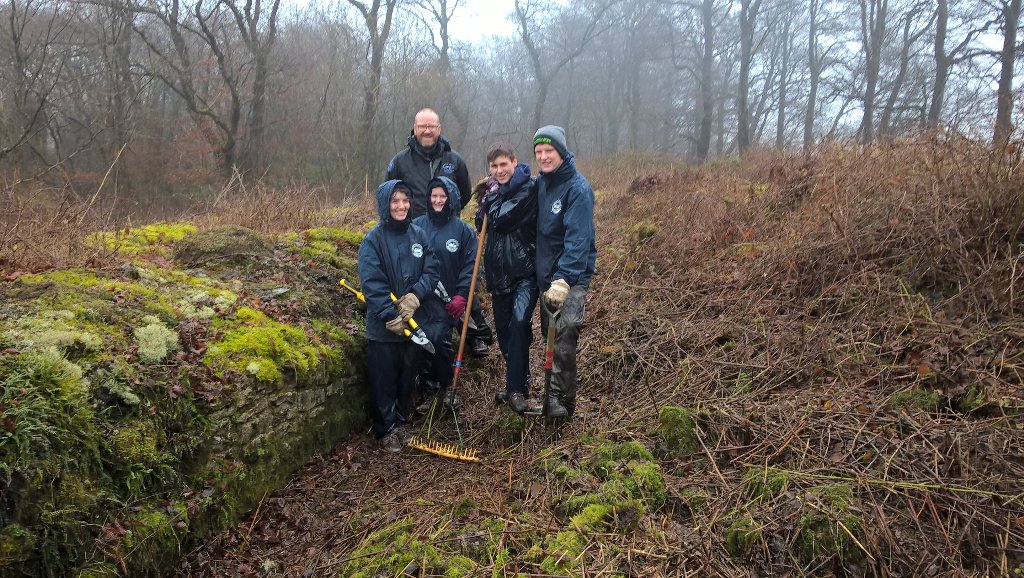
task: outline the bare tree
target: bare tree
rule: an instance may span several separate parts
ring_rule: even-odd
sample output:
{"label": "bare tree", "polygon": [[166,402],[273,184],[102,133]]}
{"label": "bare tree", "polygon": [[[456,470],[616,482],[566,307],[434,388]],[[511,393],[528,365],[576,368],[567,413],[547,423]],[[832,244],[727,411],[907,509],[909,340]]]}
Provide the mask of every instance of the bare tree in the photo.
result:
{"label": "bare tree", "polygon": [[[552,83],[565,66],[577,58],[592,41],[610,26],[603,18],[608,9],[620,0],[597,0],[593,2],[579,1],[558,12],[537,0],[515,0],[515,14],[519,27],[519,36],[527,51],[532,72],[537,85],[537,96],[532,117],[532,125],[540,127],[545,105]],[[538,11],[544,14],[548,29],[542,28],[539,23]],[[561,31],[550,28],[561,24]]]}
{"label": "bare tree", "polygon": [[369,3],[353,0],[347,0],[362,16],[368,35],[366,54],[369,67],[369,73],[365,83],[362,117],[358,134],[355,142],[363,142],[361,150],[362,160],[361,164],[368,175],[371,171],[373,143],[371,137],[374,121],[377,114],[381,93],[381,88],[385,50],[391,33],[393,19],[398,0],[373,0]]}
{"label": "bare tree", "polygon": [[0,38],[0,45],[7,56],[0,61],[4,63],[0,78],[4,84],[4,98],[0,99],[0,162],[12,155],[14,164],[35,163],[45,166],[59,161],[59,155],[48,154],[46,142],[47,132],[53,128],[51,115],[52,99],[70,58],[69,43],[61,41],[70,34],[69,27],[72,21],[68,12],[71,8],[63,3],[49,3],[32,0],[9,0],[0,13],[4,18],[3,34]]}
{"label": "bare tree", "polygon": [[753,57],[756,26],[762,0],[740,0],[739,23],[740,40],[739,73],[737,92],[737,114],[738,118],[737,141],[740,154],[744,153],[750,146],[750,117],[748,105],[750,82],[750,68]]}
{"label": "bare tree", "polygon": [[1012,133],[1013,80],[1017,50],[1017,30],[1019,26],[1021,9],[1021,0],[1004,0],[1000,2],[1001,16],[1001,23],[1003,31],[1003,42],[999,57],[1000,67],[999,81],[997,91],[997,100],[996,115],[993,132],[993,143],[998,147],[1007,142]]}
{"label": "bare tree", "polygon": [[859,131],[862,144],[870,144],[874,136],[874,119],[876,107],[876,97],[882,60],[881,55],[887,35],[887,30],[889,11],[889,0],[859,0],[862,48],[865,58],[865,88],[863,98],[863,116]]}
{"label": "bare tree", "polygon": [[[973,57],[976,53],[968,49],[974,40],[980,35],[986,32],[991,22],[985,23],[981,26],[969,28],[958,43],[951,49],[947,51],[946,44],[948,39],[950,14],[948,0],[937,0],[936,15],[936,23],[934,41],[934,54],[935,70],[926,125],[935,129],[939,124],[945,102],[947,85],[952,67],[957,64]],[[966,15],[968,20],[974,20],[975,13],[968,11]]]}
{"label": "bare tree", "polygon": [[[925,7],[923,3],[914,3],[901,17],[903,24],[897,73],[891,83],[887,100],[880,119],[879,132],[884,136],[891,136],[891,125],[898,101],[903,101],[903,105],[907,106],[907,100],[903,92],[903,87],[907,74],[911,58],[918,49],[917,44],[919,39],[930,30],[931,25],[935,18],[935,13],[924,12]],[[926,23],[920,24],[916,31],[912,30],[915,23],[923,13],[929,16]]]}

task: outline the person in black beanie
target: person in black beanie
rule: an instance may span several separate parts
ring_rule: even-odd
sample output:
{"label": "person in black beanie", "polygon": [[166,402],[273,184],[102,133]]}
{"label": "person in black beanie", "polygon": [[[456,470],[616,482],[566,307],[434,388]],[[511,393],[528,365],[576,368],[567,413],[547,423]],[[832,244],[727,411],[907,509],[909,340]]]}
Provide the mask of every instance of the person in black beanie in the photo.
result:
{"label": "person in black beanie", "polygon": [[593,219],[595,198],[592,188],[576,167],[574,156],[567,148],[565,131],[561,126],[547,125],[537,130],[534,136],[534,152],[540,172],[537,182],[538,219],[535,268],[538,290],[542,292],[541,307],[542,330],[546,333],[549,324],[554,318],[556,325],[554,363],[549,394],[544,410],[546,416],[556,418],[572,417],[576,407],[577,375],[576,353],[580,327],[584,319],[586,297],[590,281],[595,272],[596,258],[595,228]]}

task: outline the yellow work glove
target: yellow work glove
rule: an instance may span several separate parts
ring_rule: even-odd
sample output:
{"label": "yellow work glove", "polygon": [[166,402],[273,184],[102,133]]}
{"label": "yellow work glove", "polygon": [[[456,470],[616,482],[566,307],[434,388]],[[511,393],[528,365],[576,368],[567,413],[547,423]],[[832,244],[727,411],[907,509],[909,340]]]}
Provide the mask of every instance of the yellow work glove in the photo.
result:
{"label": "yellow work glove", "polygon": [[544,297],[547,303],[552,307],[556,309],[560,308],[565,301],[569,291],[569,286],[565,280],[561,279],[557,279],[552,282],[548,290],[544,293]]}
{"label": "yellow work glove", "polygon": [[397,307],[403,321],[408,321],[413,315],[421,303],[415,294],[410,292],[402,296],[397,303]]}
{"label": "yellow work glove", "polygon": [[405,321],[399,316],[385,323],[385,327],[391,332],[399,336],[404,336],[405,326]]}

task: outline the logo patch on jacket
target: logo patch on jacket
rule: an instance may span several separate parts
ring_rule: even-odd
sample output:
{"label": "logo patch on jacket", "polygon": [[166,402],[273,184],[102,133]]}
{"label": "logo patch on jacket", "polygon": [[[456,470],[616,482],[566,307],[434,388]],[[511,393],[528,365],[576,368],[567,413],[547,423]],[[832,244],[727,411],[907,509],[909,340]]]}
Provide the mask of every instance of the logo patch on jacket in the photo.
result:
{"label": "logo patch on jacket", "polygon": [[550,209],[553,214],[559,214],[562,209],[562,203],[561,199],[556,199],[552,205]]}
{"label": "logo patch on jacket", "polygon": [[442,169],[444,173],[449,174],[453,174],[455,170],[455,165],[456,164],[448,162],[450,163],[445,163],[442,165]]}
{"label": "logo patch on jacket", "polygon": [[452,253],[456,253],[459,248],[459,244],[458,240],[454,239],[450,239],[446,242],[445,246],[448,251]]}
{"label": "logo patch on jacket", "polygon": [[423,247],[418,243],[414,243],[411,247],[411,252],[415,258],[422,258],[423,254]]}

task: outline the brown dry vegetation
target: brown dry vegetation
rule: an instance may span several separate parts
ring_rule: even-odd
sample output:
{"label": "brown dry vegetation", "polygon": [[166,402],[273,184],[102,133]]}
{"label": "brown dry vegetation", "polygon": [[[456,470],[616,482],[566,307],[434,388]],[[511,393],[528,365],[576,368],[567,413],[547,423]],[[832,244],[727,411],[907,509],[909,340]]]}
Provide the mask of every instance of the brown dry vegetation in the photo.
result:
{"label": "brown dry vegetation", "polygon": [[[761,530],[746,554],[747,563],[768,572],[829,570],[830,560],[793,559],[805,515],[822,500],[814,491],[840,482],[852,488],[861,529],[841,528],[855,543],[840,565],[879,575],[932,575],[941,572],[1005,575],[1017,569],[1024,556],[1024,521],[1021,496],[1022,352],[1024,329],[1020,315],[1022,179],[1013,163],[994,165],[986,149],[970,143],[929,139],[864,150],[825,147],[809,157],[755,159],[746,166],[677,171],[636,179],[627,192],[607,197],[599,210],[605,247],[617,247],[601,272],[590,313],[593,330],[587,342],[591,384],[619,397],[630,387],[637,394],[628,413],[642,420],[667,402],[698,407],[703,411],[701,459],[680,461],[674,489],[699,488],[711,494],[711,511],[694,518],[696,543],[722,553],[721,527],[742,511]],[[780,486],[765,495],[741,479],[747,474],[768,478],[777,473]],[[647,223],[657,232],[644,240]]]}
{"label": "brown dry vegetation", "polygon": [[[971,142],[928,138],[861,150],[832,145],[798,157],[763,154],[747,161],[698,168],[617,160],[583,168],[598,191],[599,271],[591,292],[580,356],[583,383],[577,419],[557,432],[537,423],[520,424],[487,402],[501,384],[500,360],[471,362],[460,389],[467,400],[459,422],[471,445],[481,450],[485,462],[473,466],[409,452],[395,458],[378,453],[368,438],[357,439],[309,465],[248,520],[196,549],[178,572],[184,576],[342,576],[348,560],[365,556],[373,533],[407,517],[420,540],[463,554],[488,538],[510,551],[511,559],[485,558],[467,575],[498,576],[871,575],[875,576],[1012,575],[1024,569],[1024,421],[1022,289],[1022,190],[1018,159],[993,164],[989,151]],[[564,554],[555,535],[578,524],[559,510],[573,486],[558,478],[556,464],[583,468],[601,440],[636,441],[653,450],[668,483],[665,506],[623,526],[621,519],[589,537],[574,561],[553,574],[529,548]],[[659,433],[659,414],[667,405],[691,408],[698,427],[694,446],[673,451]],[[393,552],[370,549],[382,561]],[[480,529],[497,520],[497,534]]]}
{"label": "brown dry vegetation", "polygon": [[339,204],[324,187],[298,186],[278,191],[261,183],[248,183],[237,175],[215,194],[184,211],[147,209],[135,215],[129,202],[108,199],[98,194],[87,198],[74,194],[66,186],[64,190],[16,188],[0,189],[0,272],[37,271],[59,268],[85,267],[104,268],[124,261],[118,249],[87,242],[87,236],[98,231],[114,231],[155,221],[188,221],[200,230],[227,225],[243,226],[263,234],[297,231],[324,226],[356,226],[374,217],[372,209],[354,212],[337,209],[360,203],[360,199],[349,199]]}
{"label": "brown dry vegetation", "polygon": [[[361,436],[310,463],[244,521],[193,549],[175,573],[180,576],[341,576],[352,558],[386,558],[393,552],[370,541],[373,533],[408,518],[411,535],[448,553],[475,554],[470,576],[869,575],[873,576],[1010,575],[1024,570],[1024,388],[1021,367],[1024,345],[1023,179],[1017,158],[994,163],[988,150],[969,141],[926,138],[864,149],[828,145],[806,155],[758,154],[743,162],[686,167],[658,159],[612,159],[583,166],[598,193],[598,265],[581,342],[581,398],[576,419],[559,430],[513,419],[489,400],[502,383],[500,359],[472,360],[462,375],[460,427],[470,445],[482,451],[483,463],[469,465],[409,451],[396,457],[380,453],[368,436]],[[637,442],[653,451],[668,484],[664,504],[632,520],[617,519],[589,531],[581,552],[555,574],[543,559],[568,554],[555,537],[578,524],[561,510],[572,492],[592,489],[559,477],[558,468],[583,469],[604,441]],[[201,228],[231,222],[264,231],[308,228],[330,218],[316,193],[287,195],[264,190],[228,194],[216,206],[193,213]],[[0,241],[5,267],[60,266],[87,262],[85,253],[58,254],[34,235],[61,233],[78,213],[70,210],[39,227],[10,229]],[[692,448],[670,448],[659,430],[659,414],[667,405],[692,409],[698,428]],[[498,545],[509,557],[480,554],[481,544]],[[428,565],[416,575],[437,575],[445,566]],[[436,435],[452,435],[451,421],[440,422]],[[379,575],[397,575],[382,564]]]}

